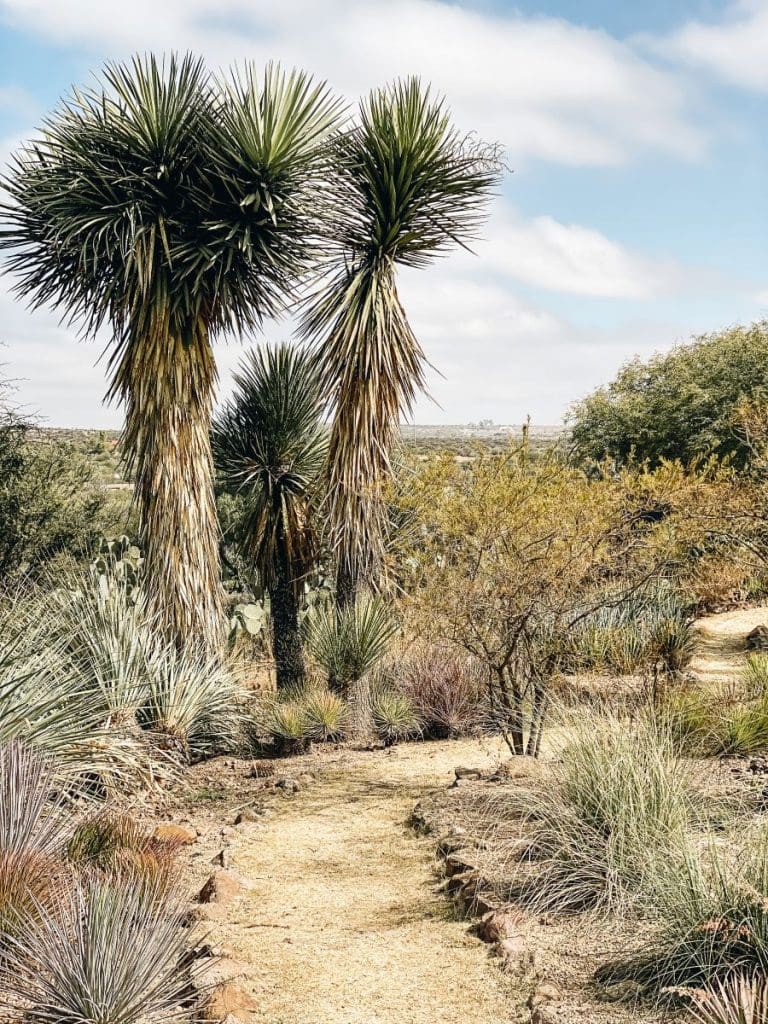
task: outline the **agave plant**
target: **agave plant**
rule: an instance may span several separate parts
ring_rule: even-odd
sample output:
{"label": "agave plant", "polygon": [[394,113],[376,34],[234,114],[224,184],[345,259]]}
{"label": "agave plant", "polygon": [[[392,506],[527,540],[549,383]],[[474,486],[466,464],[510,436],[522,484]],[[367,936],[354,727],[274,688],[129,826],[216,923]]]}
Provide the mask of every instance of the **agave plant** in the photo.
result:
{"label": "agave plant", "polygon": [[93,336],[104,325],[112,334],[109,397],[125,403],[126,425],[122,448],[134,476],[148,591],[148,609],[169,643],[215,647],[221,630],[220,579],[209,431],[216,372],[211,341],[216,335],[259,327],[264,317],[278,313],[311,263],[317,211],[323,206],[325,140],[338,123],[340,104],[304,74],[268,66],[262,77],[249,65],[226,81],[212,81],[201,61],[189,56],[160,61],[151,56],[107,67],[97,87],[75,91],[47,120],[40,136],[17,154],[4,184],[7,195],[0,245],[10,252],[6,266],[18,275],[17,292],[36,306],[51,304]]}
{"label": "agave plant", "polygon": [[424,385],[424,356],[398,295],[396,276],[397,267],[423,267],[455,245],[463,245],[476,233],[489,195],[498,181],[500,168],[497,150],[463,136],[453,127],[444,104],[413,78],[373,92],[361,105],[359,125],[338,138],[333,149],[338,196],[336,232],[324,281],[308,300],[303,323],[304,334],[313,340],[320,368],[323,392],[332,396],[335,409],[329,448],[329,511],[331,535],[339,558],[337,589],[341,604],[353,600],[360,580],[374,575],[382,560],[387,518],[381,487],[389,472],[389,460],[401,417],[410,413],[417,393]]}
{"label": "agave plant", "polygon": [[139,1019],[150,1024],[178,1016],[180,1004],[189,993],[189,968],[184,968],[186,945],[179,912],[166,887],[135,886],[133,880],[90,875],[74,883],[68,894],[27,929],[22,939],[12,941],[12,955],[0,964],[0,986],[11,998],[24,1005],[24,1018],[35,1024],[135,1024]]}
{"label": "agave plant", "polygon": [[269,593],[278,689],[300,684],[304,676],[304,663],[299,625],[299,601],[306,579],[318,560],[318,539],[313,518],[313,500],[326,452],[326,434],[321,421],[322,401],[317,375],[308,355],[288,345],[264,348],[247,354],[235,376],[235,394],[215,421],[212,434],[215,464],[229,487],[246,495],[249,505],[245,553]]}
{"label": "agave plant", "polygon": [[397,631],[397,624],[388,605],[383,599],[377,597],[338,609],[328,606],[316,610],[305,621],[307,647],[318,665],[326,672],[330,687],[348,697],[351,684],[359,680],[376,666],[386,654]]}

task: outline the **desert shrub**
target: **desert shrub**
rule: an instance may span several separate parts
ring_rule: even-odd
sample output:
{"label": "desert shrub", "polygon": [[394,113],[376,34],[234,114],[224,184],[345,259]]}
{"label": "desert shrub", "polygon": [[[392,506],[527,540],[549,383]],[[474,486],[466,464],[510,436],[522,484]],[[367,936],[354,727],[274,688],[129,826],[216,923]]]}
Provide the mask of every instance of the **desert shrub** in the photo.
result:
{"label": "desert shrub", "polygon": [[373,728],[380,739],[388,746],[398,742],[418,736],[421,731],[421,721],[412,701],[406,694],[393,689],[384,688],[374,692],[371,698],[371,717]]}
{"label": "desert shrub", "polygon": [[339,695],[329,690],[314,687],[307,690],[300,699],[306,718],[310,737],[315,742],[334,742],[342,739],[347,726],[348,710],[346,703]]}
{"label": "desert shrub", "polygon": [[664,727],[649,720],[627,721],[606,717],[577,725],[575,738],[563,748],[561,756],[532,785],[513,794],[508,812],[520,819],[512,847],[510,891],[535,910],[623,912],[642,901],[655,881],[656,874],[677,844],[682,841],[694,817],[695,805],[688,772],[674,753],[673,745]]}
{"label": "desert shrub", "polygon": [[729,458],[739,465],[749,464],[753,453],[749,442],[733,426],[744,399],[763,400],[768,396],[768,323],[760,322],[747,326],[739,326],[702,337],[644,361],[636,358],[623,366],[612,383],[600,388],[573,407],[570,417],[573,445],[580,459],[627,461],[631,457],[657,465],[662,459],[689,461],[711,453]]}
{"label": "desert shrub", "polygon": [[92,467],[86,456],[69,445],[50,437],[33,440],[31,426],[3,407],[0,393],[0,579],[7,581],[38,570],[52,556],[63,551],[78,555],[85,555],[98,536],[115,526],[125,509],[118,509],[103,490],[92,485]]}
{"label": "desert shrub", "polygon": [[254,733],[256,737],[265,735],[271,739],[280,754],[287,755],[297,754],[306,750],[311,742],[313,727],[302,699],[298,696],[283,696],[283,697],[265,701],[252,723]]}
{"label": "desert shrub", "polygon": [[346,695],[351,685],[359,680],[376,666],[386,654],[397,631],[397,626],[390,607],[380,598],[371,598],[348,606],[340,610],[330,606],[315,609],[305,620],[305,637],[307,650],[326,675],[331,688]]}
{"label": "desert shrub", "polygon": [[396,675],[398,686],[409,698],[418,715],[423,734],[431,738],[451,738],[469,734],[479,727],[483,721],[486,683],[479,665],[456,652],[443,647],[432,646],[413,653],[398,665]]}
{"label": "desert shrub", "polygon": [[91,875],[75,881],[67,894],[26,929],[22,940],[12,942],[12,955],[0,965],[0,988],[25,1008],[24,1018],[34,1024],[132,1024],[139,1020],[157,1023],[175,1015],[189,993],[189,967],[179,909],[165,888],[136,887],[132,880]]}
{"label": "desert shrub", "polygon": [[662,1000],[684,988],[714,986],[738,973],[768,973],[768,848],[764,827],[747,831],[738,842],[732,836],[727,843],[713,841],[703,850],[691,844],[679,844],[677,856],[670,858],[664,871],[658,873],[654,890],[654,916],[658,924],[657,932],[644,951],[626,961],[608,965],[600,969],[598,976],[601,981],[631,978],[639,982],[650,995]]}
{"label": "desert shrub", "polygon": [[768,747],[768,698],[749,699],[737,694],[723,692],[713,693],[698,688],[668,695],[664,702],[665,713],[682,752],[696,756],[727,756],[748,755]]}
{"label": "desert shrub", "polygon": [[69,862],[81,869],[95,869],[114,877],[127,877],[134,880],[135,884],[154,886],[166,885],[170,887],[174,879],[175,858],[179,843],[153,838],[131,815],[102,811],[87,816],[77,824],[66,846],[66,856]]}
{"label": "desert shrub", "polygon": [[765,975],[757,974],[752,976],[738,973],[724,982],[718,982],[713,988],[705,990],[692,990],[691,995],[693,1005],[691,1016],[698,1024],[768,1024],[768,982]]}

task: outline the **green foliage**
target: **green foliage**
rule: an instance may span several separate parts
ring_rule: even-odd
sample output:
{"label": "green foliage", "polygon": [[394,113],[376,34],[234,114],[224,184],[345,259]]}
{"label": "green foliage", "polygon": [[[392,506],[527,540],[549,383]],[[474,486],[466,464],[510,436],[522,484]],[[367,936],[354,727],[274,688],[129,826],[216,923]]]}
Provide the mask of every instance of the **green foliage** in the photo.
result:
{"label": "green foliage", "polygon": [[643,362],[638,357],[622,367],[614,380],[574,406],[570,416],[573,444],[577,456],[584,460],[610,459],[622,464],[632,457],[655,465],[664,459],[679,459],[686,463],[711,454],[732,458],[739,467],[749,463],[753,450],[737,426],[739,407],[746,401],[768,400],[768,322],[762,321],[746,327],[738,326],[700,338]]}
{"label": "green foliage", "polygon": [[260,732],[267,734],[275,743],[281,753],[290,755],[302,752],[307,748],[312,737],[313,726],[304,703],[298,695],[294,698],[269,700],[257,718],[257,726]]}
{"label": "green foliage", "polygon": [[421,731],[421,723],[414,704],[406,694],[393,689],[385,688],[373,693],[371,704],[371,717],[374,730],[387,746],[419,735]]}
{"label": "green foliage", "polygon": [[696,756],[742,756],[756,753],[768,747],[768,696],[755,697],[731,692],[715,692],[695,688],[668,694],[663,708],[683,752]]}
{"label": "green foliage", "polygon": [[753,652],[746,656],[743,672],[744,683],[749,694],[758,697],[768,697],[768,654],[757,652]]}
{"label": "green foliage", "polygon": [[346,694],[351,684],[359,680],[379,663],[386,654],[398,628],[391,609],[383,599],[377,597],[338,609],[328,607],[316,609],[305,621],[305,635],[307,648],[317,663],[324,671],[332,687]]}
{"label": "green foliage", "polygon": [[0,408],[0,576],[6,583],[25,573],[34,573],[54,555],[64,551],[76,556],[86,554],[100,534],[113,528],[121,511],[92,482],[92,468],[86,456],[60,440],[43,438],[33,439],[30,426]]}

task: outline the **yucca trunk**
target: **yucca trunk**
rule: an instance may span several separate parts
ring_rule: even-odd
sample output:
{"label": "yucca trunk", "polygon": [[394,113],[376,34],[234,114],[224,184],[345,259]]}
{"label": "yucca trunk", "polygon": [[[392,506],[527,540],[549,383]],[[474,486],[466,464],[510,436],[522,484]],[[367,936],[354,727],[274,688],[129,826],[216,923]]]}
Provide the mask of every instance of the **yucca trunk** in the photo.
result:
{"label": "yucca trunk", "polygon": [[305,676],[305,666],[299,622],[299,612],[290,560],[285,550],[278,550],[275,581],[270,594],[271,613],[273,632],[273,651],[276,669],[276,683],[279,690],[302,684]]}
{"label": "yucca trunk", "polygon": [[210,428],[216,368],[206,326],[198,321],[185,339],[161,326],[126,345],[112,388],[126,402],[126,423],[123,440],[127,463],[135,472],[135,499],[138,509],[148,611],[161,634],[180,650],[194,647],[212,654],[222,641],[222,611],[217,518],[214,499]]}

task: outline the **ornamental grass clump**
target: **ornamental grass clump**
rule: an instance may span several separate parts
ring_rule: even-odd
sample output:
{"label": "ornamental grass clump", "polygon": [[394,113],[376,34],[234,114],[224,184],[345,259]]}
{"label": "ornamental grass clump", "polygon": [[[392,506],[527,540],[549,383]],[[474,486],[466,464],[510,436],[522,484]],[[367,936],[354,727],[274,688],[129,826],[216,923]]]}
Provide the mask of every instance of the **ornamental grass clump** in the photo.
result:
{"label": "ornamental grass clump", "polygon": [[484,718],[487,686],[480,667],[468,658],[445,647],[432,646],[416,652],[397,667],[397,685],[409,699],[417,712],[424,737],[438,739],[453,738],[470,734],[481,726]]}
{"label": "ornamental grass clump", "polygon": [[327,689],[311,688],[302,696],[301,700],[311,739],[316,742],[337,742],[344,738],[348,722],[348,707],[345,701],[337,694]]}
{"label": "ornamental grass clump", "polygon": [[419,736],[421,731],[421,721],[411,699],[405,694],[392,689],[383,689],[378,692],[374,692],[371,699],[371,717],[373,728],[376,734],[387,746]]}
{"label": "ornamental grass clump", "polygon": [[631,722],[609,717],[580,725],[560,756],[528,788],[513,792],[505,814],[516,819],[505,869],[511,894],[536,911],[625,913],[643,904],[655,885],[657,872],[684,840],[697,812],[689,773],[676,755],[668,730],[649,721]]}

